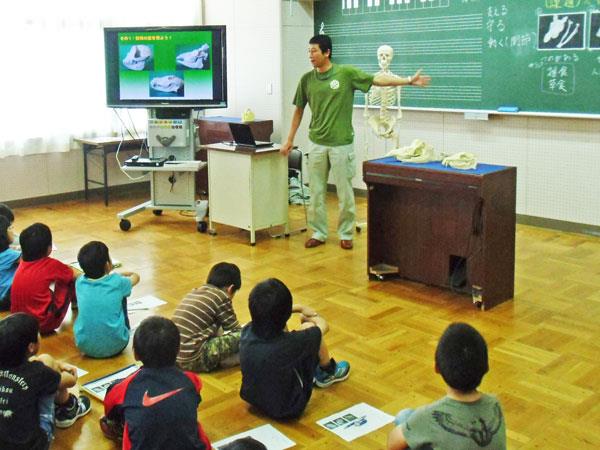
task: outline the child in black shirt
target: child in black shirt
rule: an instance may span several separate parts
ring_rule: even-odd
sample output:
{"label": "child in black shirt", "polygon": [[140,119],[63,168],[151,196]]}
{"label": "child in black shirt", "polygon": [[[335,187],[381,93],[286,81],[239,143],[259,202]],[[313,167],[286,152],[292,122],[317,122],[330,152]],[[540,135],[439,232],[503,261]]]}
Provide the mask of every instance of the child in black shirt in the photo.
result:
{"label": "child in black shirt", "polygon": [[[267,415],[276,419],[293,418],[300,416],[304,410],[312,394],[313,382],[319,387],[323,388],[348,378],[350,369],[349,363],[345,361],[336,362],[330,355],[322,336],[330,329],[325,320],[310,308],[300,305],[293,305],[292,296],[288,288],[278,279],[269,279],[256,285],[249,295],[249,305],[252,321],[243,328],[240,344],[240,359],[242,375],[241,397]],[[287,331],[286,324],[293,312],[301,313],[301,326],[299,331]]]}
{"label": "child in black shirt", "polygon": [[35,318],[24,313],[16,313],[0,321],[0,449],[9,448],[13,450],[30,450],[47,449],[53,437],[54,426],[64,428],[73,424],[77,419],[90,411],[90,400],[83,396],[78,399],[67,391],[67,388],[74,386],[77,380],[75,367],[56,361],[49,355],[33,356],[39,351],[39,325]]}

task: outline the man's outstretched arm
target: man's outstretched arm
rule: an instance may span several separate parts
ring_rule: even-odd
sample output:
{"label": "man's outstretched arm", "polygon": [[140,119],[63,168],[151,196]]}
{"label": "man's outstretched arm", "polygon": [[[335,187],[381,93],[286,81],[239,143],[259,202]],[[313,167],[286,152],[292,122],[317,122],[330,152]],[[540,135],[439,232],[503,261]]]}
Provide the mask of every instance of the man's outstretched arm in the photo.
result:
{"label": "man's outstretched arm", "polygon": [[429,76],[425,75],[421,75],[421,69],[419,69],[413,76],[405,78],[394,75],[388,74],[376,74],[373,80],[373,85],[385,87],[386,86],[404,86],[411,85],[415,86],[424,87],[428,86],[431,80]]}

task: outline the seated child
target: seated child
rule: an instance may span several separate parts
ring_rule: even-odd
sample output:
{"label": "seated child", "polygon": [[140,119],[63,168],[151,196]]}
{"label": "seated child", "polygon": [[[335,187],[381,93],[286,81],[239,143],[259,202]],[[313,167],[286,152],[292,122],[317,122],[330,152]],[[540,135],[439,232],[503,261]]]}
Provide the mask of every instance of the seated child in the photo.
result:
{"label": "seated child", "polygon": [[39,325],[35,318],[22,312],[8,316],[0,322],[0,400],[0,449],[29,450],[47,449],[53,437],[54,427],[65,428],[71,426],[78,418],[90,412],[90,400],[84,396],[78,398],[68,392],[67,388],[74,386],[77,380],[76,368],[67,364],[56,361],[49,355],[34,356],[39,348]]}
{"label": "seated child", "polygon": [[232,300],[235,294],[241,288],[241,277],[239,268],[234,264],[221,262],[211,268],[205,285],[190,292],[177,307],[173,315],[173,320],[179,329],[181,337],[181,346],[177,359],[177,363],[180,368],[196,372],[209,372],[219,367],[228,367],[239,364],[239,344],[241,328],[233,309]]}
{"label": "seated child", "polygon": [[219,447],[219,450],[267,450],[267,447],[265,445],[251,437],[244,437],[246,438],[241,438],[227,444],[223,446]]}
{"label": "seated child", "polygon": [[[10,228],[12,228],[13,223],[15,219],[14,214],[10,207],[0,202],[0,216],[6,218],[9,223]],[[10,245],[10,248],[20,252],[20,246],[18,240],[19,236],[12,230],[13,237],[13,241]]]}
{"label": "seated child", "polygon": [[402,410],[395,419],[395,427],[389,435],[387,449],[392,450],[425,448],[462,450],[473,449],[506,450],[506,430],[501,406],[498,400],[493,396],[479,392],[477,388],[488,371],[488,357],[486,341],[476,329],[465,323],[453,323],[445,330],[438,343],[435,355],[435,371],[441,375],[447,386],[447,395],[442,399],[414,410]]}
{"label": "seated child", "polygon": [[[293,306],[292,296],[288,288],[280,280],[272,278],[257,284],[249,294],[249,307],[252,321],[242,329],[240,347],[240,358],[242,375],[241,398],[274,419],[295,418],[302,414],[312,394],[313,382],[319,387],[323,388],[348,378],[350,369],[349,363],[345,361],[336,362],[330,356],[323,337],[328,330],[327,322],[311,309],[300,305]],[[301,331],[287,331],[286,324],[293,311],[301,313]]]}
{"label": "seated child", "polygon": [[76,345],[85,355],[96,358],[106,358],[120,353],[128,344],[130,336],[130,330],[127,313],[127,298],[131,293],[132,287],[138,283],[140,278],[136,273],[126,272],[120,274],[111,272],[113,268],[108,249],[104,243],[97,241],[93,241],[83,245],[78,254],[78,262],[85,275],[79,276],[75,284],[78,307],[78,314],[73,328]]}
{"label": "seated child", "polygon": [[49,257],[52,250],[52,234],[47,225],[36,223],[23,230],[20,236],[20,241],[22,252],[22,260],[15,274],[11,291],[11,312],[25,312],[34,316],[40,324],[40,333],[46,334],[51,332],[60,326],[67,312],[70,303],[75,300],[74,279],[78,276],[78,272],[59,261]]}
{"label": "seated child", "polygon": [[200,394],[201,382],[195,373],[181,371],[174,365],[180,344],[180,336],[177,328],[171,320],[156,315],[143,320],[134,334],[133,347],[135,358],[142,361],[143,365],[140,369],[123,380],[116,381],[107,391],[104,401],[105,414],[100,423],[103,433],[110,438],[119,438],[118,434],[123,426],[123,449],[164,450],[208,450],[212,447],[197,419],[197,409],[201,399]]}
{"label": "seated child", "polygon": [[15,271],[16,273],[21,253],[8,247],[13,241],[13,235],[9,222],[5,217],[0,215],[0,311],[6,311],[10,309],[10,293]]}

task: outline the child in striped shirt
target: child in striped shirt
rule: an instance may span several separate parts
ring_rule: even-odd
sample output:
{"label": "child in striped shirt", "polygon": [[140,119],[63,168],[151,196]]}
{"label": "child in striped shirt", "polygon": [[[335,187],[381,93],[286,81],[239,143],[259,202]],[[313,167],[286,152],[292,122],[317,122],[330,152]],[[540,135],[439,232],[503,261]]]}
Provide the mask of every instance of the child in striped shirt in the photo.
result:
{"label": "child in striped shirt", "polygon": [[179,353],[177,357],[177,364],[181,369],[196,372],[209,372],[221,367],[230,367],[239,364],[239,346],[241,327],[233,310],[232,299],[241,286],[241,276],[239,268],[234,264],[222,262],[212,266],[205,285],[194,289],[183,299],[174,312],[173,319],[180,332],[181,339]]}

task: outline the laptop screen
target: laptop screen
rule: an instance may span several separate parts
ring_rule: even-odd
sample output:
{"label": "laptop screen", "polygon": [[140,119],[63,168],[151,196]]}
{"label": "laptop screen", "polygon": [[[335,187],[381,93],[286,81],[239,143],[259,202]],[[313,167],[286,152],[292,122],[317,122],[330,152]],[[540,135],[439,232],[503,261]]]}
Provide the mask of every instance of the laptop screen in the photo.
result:
{"label": "laptop screen", "polygon": [[236,145],[242,146],[253,147],[258,147],[273,146],[272,142],[261,142],[263,141],[256,142],[253,135],[251,128],[248,124],[242,123],[237,123],[229,122],[230,130],[234,141]]}

